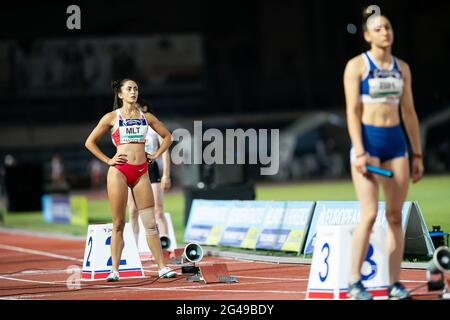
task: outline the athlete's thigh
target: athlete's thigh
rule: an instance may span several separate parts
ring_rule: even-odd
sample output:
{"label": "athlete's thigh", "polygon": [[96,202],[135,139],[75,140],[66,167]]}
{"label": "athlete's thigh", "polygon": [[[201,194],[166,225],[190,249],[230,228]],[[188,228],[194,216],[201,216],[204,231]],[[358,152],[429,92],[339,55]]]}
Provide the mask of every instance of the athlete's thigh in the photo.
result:
{"label": "athlete's thigh", "polygon": [[129,216],[130,221],[135,220],[138,218],[137,209],[132,191],[131,192],[131,188],[128,188],[128,199],[127,204]]}
{"label": "athlete's thigh", "polygon": [[[356,195],[360,203],[361,211],[361,219],[375,219],[378,207],[378,202],[379,182],[376,176],[369,174],[366,176],[362,175],[352,164],[351,169],[352,178]],[[370,164],[375,166],[379,166],[379,159],[374,157],[369,158]]]}
{"label": "athlete's thigh", "polygon": [[383,163],[382,166],[384,169],[393,170],[393,178],[383,178],[383,186],[386,203],[386,208],[387,212],[400,212],[407,195],[409,184],[409,163],[407,157],[399,157]]}
{"label": "athlete's thigh", "polygon": [[113,218],[124,218],[125,214],[126,207],[128,194],[127,189],[128,188],[125,176],[117,169],[111,166],[108,171],[107,180],[107,191],[110,204],[112,210]]}
{"label": "athlete's thigh", "polygon": [[134,198],[136,206],[139,210],[154,206],[153,194],[149,177],[147,172],[139,178],[136,184],[132,187],[132,191]]}

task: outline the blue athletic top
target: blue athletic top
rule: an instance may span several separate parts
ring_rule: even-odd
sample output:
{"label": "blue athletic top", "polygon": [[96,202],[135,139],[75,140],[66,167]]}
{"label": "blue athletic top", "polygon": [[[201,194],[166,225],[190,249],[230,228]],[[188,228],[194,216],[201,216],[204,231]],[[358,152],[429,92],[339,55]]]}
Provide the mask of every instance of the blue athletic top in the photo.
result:
{"label": "blue athletic top", "polygon": [[399,105],[400,99],[403,93],[403,84],[404,86],[403,76],[400,67],[396,58],[392,56],[392,62],[389,69],[382,69],[377,64],[371,53],[368,51],[362,54],[366,65],[366,71],[361,81],[360,88],[360,95],[361,93],[363,103],[386,103]]}

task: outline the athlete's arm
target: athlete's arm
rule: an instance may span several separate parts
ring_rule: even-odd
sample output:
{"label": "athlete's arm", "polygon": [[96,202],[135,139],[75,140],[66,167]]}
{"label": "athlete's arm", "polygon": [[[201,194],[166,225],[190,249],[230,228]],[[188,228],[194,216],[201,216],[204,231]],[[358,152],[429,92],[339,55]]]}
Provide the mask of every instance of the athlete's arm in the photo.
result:
{"label": "athlete's arm", "polygon": [[[170,158],[169,151],[167,150],[162,154],[163,164],[163,174],[161,178],[161,183],[164,191],[165,191],[169,190],[171,186],[170,173]],[[159,135],[158,137],[158,141],[159,139],[160,145],[163,141],[163,140]]]}
{"label": "athlete's arm", "polygon": [[87,138],[85,143],[85,147],[95,156],[100,160],[107,164],[111,166],[117,164],[121,164],[127,162],[126,154],[121,154],[117,153],[113,158],[110,158],[103,153],[99,148],[97,144],[98,140],[107,132],[112,128],[112,124],[115,116],[114,112],[110,112],[102,117],[100,121]]}
{"label": "athlete's arm", "polygon": [[344,73],[344,86],[346,105],[347,124],[349,133],[353,147],[356,153],[357,159],[353,164],[361,173],[366,173],[366,169],[365,165],[367,161],[367,158],[362,139],[361,125],[362,111],[362,103],[360,95],[361,65],[358,59],[360,57],[357,57],[350,60],[347,64]]}
{"label": "athlete's arm", "polygon": [[147,157],[150,160],[154,160],[158,158],[160,156],[169,148],[172,143],[172,136],[171,134],[165,126],[153,115],[149,113],[146,113],[145,116],[149,125],[150,126],[160,135],[163,140],[160,144],[160,148],[153,154],[148,154]]}
{"label": "athlete's arm", "polygon": [[399,61],[404,79],[404,88],[402,97],[400,103],[402,117],[407,134],[408,135],[413,154],[412,169],[412,176],[413,182],[419,181],[422,177],[424,172],[421,143],[420,138],[420,131],[418,118],[415,110],[412,91],[412,78],[410,69],[408,64],[402,61]]}

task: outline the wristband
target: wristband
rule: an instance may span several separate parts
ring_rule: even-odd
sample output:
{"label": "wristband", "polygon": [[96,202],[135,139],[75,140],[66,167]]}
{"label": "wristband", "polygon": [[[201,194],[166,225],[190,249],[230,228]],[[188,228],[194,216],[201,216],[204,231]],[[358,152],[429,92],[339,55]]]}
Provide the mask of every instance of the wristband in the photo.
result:
{"label": "wristband", "polygon": [[413,158],[417,158],[422,159],[422,154],[414,153],[413,154]]}

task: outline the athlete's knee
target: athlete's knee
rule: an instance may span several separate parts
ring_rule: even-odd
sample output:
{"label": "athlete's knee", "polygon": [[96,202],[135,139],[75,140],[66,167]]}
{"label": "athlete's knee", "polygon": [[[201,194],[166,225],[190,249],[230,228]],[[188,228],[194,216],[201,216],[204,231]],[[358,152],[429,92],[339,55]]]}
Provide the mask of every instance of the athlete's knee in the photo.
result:
{"label": "athlete's knee", "polygon": [[368,215],[367,215],[361,219],[361,223],[369,229],[371,229],[375,223],[376,221],[376,214],[370,214]]}
{"label": "athlete's knee", "polygon": [[143,209],[139,210],[139,216],[141,217],[142,223],[144,227],[145,233],[147,235],[157,235],[158,233],[156,225],[155,215],[155,211],[153,207]]}
{"label": "athlete's knee", "polygon": [[124,230],[125,224],[125,220],[124,218],[120,218],[118,219],[113,219],[113,231],[118,232],[122,232]]}
{"label": "athlete's knee", "polygon": [[402,221],[402,214],[401,209],[397,209],[399,210],[387,210],[386,213],[386,218],[389,224],[392,225],[401,225]]}

